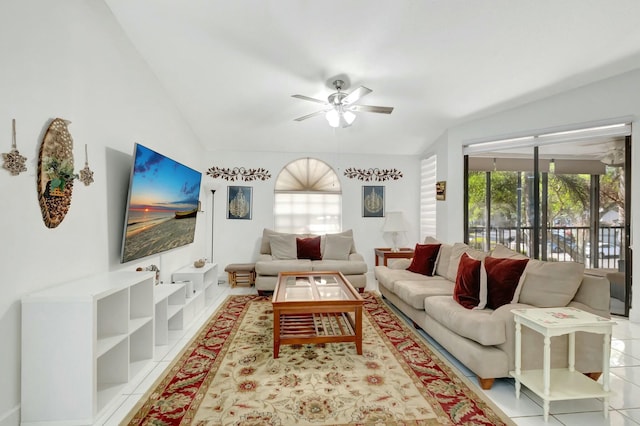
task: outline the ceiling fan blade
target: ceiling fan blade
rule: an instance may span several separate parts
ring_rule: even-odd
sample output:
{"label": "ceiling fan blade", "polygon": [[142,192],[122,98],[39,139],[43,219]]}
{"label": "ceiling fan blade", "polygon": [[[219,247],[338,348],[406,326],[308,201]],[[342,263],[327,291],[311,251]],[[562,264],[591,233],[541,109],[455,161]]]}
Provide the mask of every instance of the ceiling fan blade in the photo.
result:
{"label": "ceiling fan blade", "polygon": [[342,100],[342,104],[351,104],[357,102],[361,98],[366,95],[372,92],[372,90],[366,87],[362,86],[361,86],[354,90]]}
{"label": "ceiling fan blade", "polygon": [[320,115],[325,114],[327,110],[321,110],[295,119],[293,120],[296,121],[302,121],[312,117]]}
{"label": "ceiling fan blade", "polygon": [[300,99],[318,103],[325,105],[328,105],[328,103],[329,102],[314,98],[312,98],[307,96],[296,94],[297,95],[292,95],[292,97]]}
{"label": "ceiling fan blade", "polygon": [[389,114],[393,111],[393,107],[376,106],[364,105],[353,105],[348,107],[348,109],[354,111],[361,111],[379,113]]}

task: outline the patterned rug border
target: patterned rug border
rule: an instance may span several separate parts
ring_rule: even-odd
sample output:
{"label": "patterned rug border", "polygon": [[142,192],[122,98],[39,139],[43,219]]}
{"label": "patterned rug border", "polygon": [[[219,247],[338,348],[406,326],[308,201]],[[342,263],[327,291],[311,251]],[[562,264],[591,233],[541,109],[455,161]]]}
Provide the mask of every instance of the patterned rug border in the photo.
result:
{"label": "patterned rug border", "polygon": [[[252,294],[247,295],[228,295],[220,304],[216,309],[203,323],[189,341],[174,359],[167,366],[140,399],[128,413],[120,424],[122,425],[129,424],[133,420],[135,416],[150,398],[158,387],[167,379],[169,374],[174,368],[178,364],[193,351],[192,346],[201,338],[202,334],[207,332],[210,322],[221,314],[223,309],[233,299],[240,298],[244,298],[248,299],[245,304],[255,301],[263,300],[267,301],[271,300],[269,297]],[[221,350],[219,359],[222,359],[226,353],[228,348],[232,344],[228,338]],[[231,332],[234,332],[240,325],[248,310],[244,309],[241,316],[235,324]]]}
{"label": "patterned rug border", "polygon": [[[406,319],[392,303],[383,298],[379,292],[369,292],[377,299],[378,303],[383,309],[396,318],[405,331],[409,332],[415,336],[418,345],[426,347],[449,371],[455,378],[467,386],[468,390],[476,397],[478,401],[482,401],[486,406],[495,412],[507,426],[516,426],[516,424],[490,398],[485,395],[474,380],[464,375],[451,361],[446,358],[425,339],[416,328],[409,324],[410,319]],[[396,356],[401,356],[395,347],[393,349]],[[383,339],[388,346],[391,343],[387,339]],[[376,326],[376,331],[380,328]],[[407,368],[403,363],[403,368]]]}
{"label": "patterned rug border", "polygon": [[[148,403],[158,387],[166,381],[170,381],[172,376],[170,374],[177,365],[183,364],[196,347],[196,343],[208,332],[212,320],[224,314],[223,309],[235,300],[242,301],[244,307],[237,320],[229,330],[228,335],[235,335],[248,311],[249,304],[256,301],[271,301],[271,297],[251,294],[247,295],[230,295],[225,298],[216,309],[203,323],[185,346],[160,374],[159,376],[129,412],[120,424],[130,424],[141,409]],[[515,426],[515,424],[491,399],[487,397],[473,380],[466,376],[426,340],[407,320],[401,313],[396,312],[396,308],[389,302],[381,297],[379,292],[368,291],[363,295],[366,301],[367,294],[376,300],[377,306],[395,319],[404,332],[412,335],[417,345],[429,351],[441,364],[453,381],[457,380],[466,386],[467,390],[465,394],[473,396],[480,406],[484,405],[495,413],[505,425]],[[380,325],[366,308],[362,310],[372,324],[384,343],[397,358],[403,358],[403,356],[384,333]],[[233,339],[226,338],[214,362],[212,369],[217,370],[219,364],[224,358]],[[208,387],[215,374],[206,376],[201,386]],[[401,365],[405,371],[411,374],[415,374],[407,364],[406,359]],[[184,422],[188,416],[186,416],[180,424],[189,424]]]}

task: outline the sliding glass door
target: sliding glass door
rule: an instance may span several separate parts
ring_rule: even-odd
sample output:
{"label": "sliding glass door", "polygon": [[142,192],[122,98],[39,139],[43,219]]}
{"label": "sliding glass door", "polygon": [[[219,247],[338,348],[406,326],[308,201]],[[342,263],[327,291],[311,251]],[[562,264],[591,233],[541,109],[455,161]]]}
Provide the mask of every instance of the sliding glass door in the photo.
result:
{"label": "sliding glass door", "polygon": [[629,252],[629,227],[627,223],[630,189],[627,184],[630,180],[630,156],[625,154],[630,150],[630,137],[601,138],[517,147],[505,147],[465,155],[466,211],[466,230],[467,244],[487,251],[500,244],[536,259],[561,262],[572,261],[582,263],[594,273],[606,276],[611,283],[611,312],[628,316],[630,279]]}

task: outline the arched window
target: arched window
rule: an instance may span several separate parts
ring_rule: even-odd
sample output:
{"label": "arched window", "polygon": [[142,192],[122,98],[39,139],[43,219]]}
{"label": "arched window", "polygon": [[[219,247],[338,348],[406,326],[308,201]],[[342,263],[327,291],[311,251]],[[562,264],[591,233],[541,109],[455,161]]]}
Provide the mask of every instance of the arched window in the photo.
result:
{"label": "arched window", "polygon": [[276,178],[274,199],[274,206],[275,230],[282,232],[320,234],[341,232],[341,186],[337,175],[331,167],[323,161],[312,158],[302,158],[287,164],[280,172]]}

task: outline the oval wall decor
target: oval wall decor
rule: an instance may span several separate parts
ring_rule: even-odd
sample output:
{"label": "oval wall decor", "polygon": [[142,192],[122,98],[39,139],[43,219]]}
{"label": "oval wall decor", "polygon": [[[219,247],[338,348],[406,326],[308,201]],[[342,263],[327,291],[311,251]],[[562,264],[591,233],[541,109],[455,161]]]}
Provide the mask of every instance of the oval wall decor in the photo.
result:
{"label": "oval wall decor", "polygon": [[39,153],[37,182],[38,196],[44,223],[49,228],[55,228],[62,222],[70,207],[73,188],[73,181],[75,177],[73,159],[73,141],[67,127],[70,122],[57,117],[50,124],[44,136]]}

